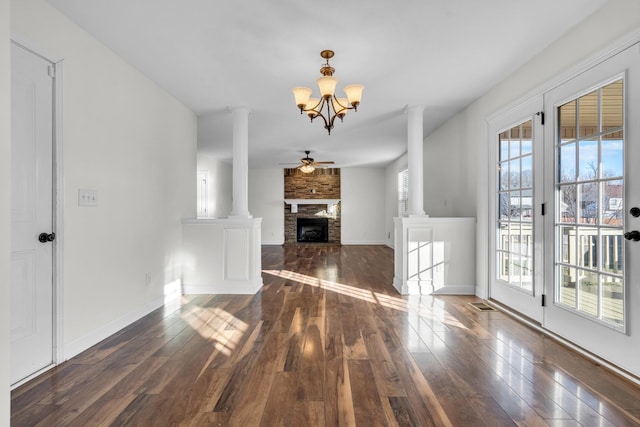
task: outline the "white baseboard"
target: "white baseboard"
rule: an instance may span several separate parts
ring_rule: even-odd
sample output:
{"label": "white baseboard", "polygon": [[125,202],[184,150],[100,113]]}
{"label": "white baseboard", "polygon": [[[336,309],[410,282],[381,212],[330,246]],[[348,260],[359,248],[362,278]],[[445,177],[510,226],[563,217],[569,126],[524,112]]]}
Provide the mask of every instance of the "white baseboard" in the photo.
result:
{"label": "white baseboard", "polygon": [[402,282],[402,279],[394,276],[393,285],[398,292],[403,295],[475,295],[475,286],[471,285],[446,285],[432,292],[429,292],[431,286],[425,285],[421,285],[413,281],[409,281],[405,286]]}
{"label": "white baseboard", "polygon": [[385,245],[388,243],[387,242],[383,240],[377,241],[370,241],[342,240],[341,243],[343,245]]}
{"label": "white baseboard", "polygon": [[475,295],[475,286],[471,285],[464,286],[458,285],[456,286],[445,286],[439,289],[432,293],[432,295]]}
{"label": "white baseboard", "polygon": [[271,241],[267,240],[263,240],[261,243],[261,245],[282,245],[284,244],[284,240],[282,239],[278,240],[275,240]]}
{"label": "white baseboard", "polygon": [[164,296],[155,299],[147,303],[142,307],[116,319],[75,340],[65,343],[64,348],[64,360],[61,360],[60,363],[77,355],[143,317],[155,310],[163,306],[165,302]]}
{"label": "white baseboard", "polygon": [[224,294],[247,295],[251,295],[257,293],[262,288],[263,284],[262,278],[260,278],[259,282],[252,284],[243,283],[241,284],[216,284],[194,285],[183,284],[183,294]]}

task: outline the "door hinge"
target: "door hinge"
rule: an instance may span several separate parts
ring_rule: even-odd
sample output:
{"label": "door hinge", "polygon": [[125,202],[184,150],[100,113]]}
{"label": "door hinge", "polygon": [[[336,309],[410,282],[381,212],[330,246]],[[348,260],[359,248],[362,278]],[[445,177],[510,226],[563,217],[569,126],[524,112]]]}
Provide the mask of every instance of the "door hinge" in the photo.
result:
{"label": "door hinge", "polygon": [[541,306],[546,306],[546,297],[545,299],[546,295],[544,294],[542,294],[541,297]]}
{"label": "door hinge", "polygon": [[545,123],[545,115],[543,111],[541,111],[536,113],[537,116],[540,116],[541,120],[541,125],[544,125]]}
{"label": "door hinge", "polygon": [[50,78],[55,78],[55,66],[53,65],[49,65],[48,68],[48,74]]}
{"label": "door hinge", "polygon": [[541,206],[541,215],[546,215],[546,203],[542,203]]}

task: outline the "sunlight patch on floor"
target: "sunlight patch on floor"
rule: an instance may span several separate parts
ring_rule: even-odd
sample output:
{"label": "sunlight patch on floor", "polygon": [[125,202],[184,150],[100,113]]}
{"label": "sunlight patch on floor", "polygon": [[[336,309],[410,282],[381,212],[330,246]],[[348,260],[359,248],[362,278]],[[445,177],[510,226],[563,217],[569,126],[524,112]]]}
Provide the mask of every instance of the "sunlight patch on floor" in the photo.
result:
{"label": "sunlight patch on floor", "polygon": [[339,293],[343,295],[352,297],[369,302],[374,303],[376,302],[372,292],[360,289],[350,286],[331,281],[320,279],[310,276],[286,270],[263,270],[263,272],[271,275],[298,282],[304,284]]}
{"label": "sunlight patch on floor", "polygon": [[443,305],[432,296],[409,296],[405,299],[366,290],[360,289],[356,287],[314,277],[287,270],[263,270],[264,273],[290,280],[307,285],[324,289],[350,297],[355,298],[371,303],[380,305],[390,309],[410,313],[417,313],[419,316],[434,319],[443,324],[455,328],[468,330],[468,327],[462,323],[454,316],[444,309]]}
{"label": "sunlight patch on floor", "polygon": [[243,334],[248,328],[247,324],[224,310],[216,307],[212,308],[194,306],[187,312],[181,316],[202,338],[215,341],[214,347],[223,354],[229,356],[237,346]]}

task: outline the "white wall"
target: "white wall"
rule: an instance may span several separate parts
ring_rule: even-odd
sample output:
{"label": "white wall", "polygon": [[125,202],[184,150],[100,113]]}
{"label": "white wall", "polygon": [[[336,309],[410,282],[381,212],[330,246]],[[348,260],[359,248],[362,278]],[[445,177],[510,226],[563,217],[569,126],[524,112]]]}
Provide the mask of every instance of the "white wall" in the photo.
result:
{"label": "white wall", "polygon": [[387,240],[385,232],[385,168],[341,168],[341,244],[385,244]]}
{"label": "white wall", "polygon": [[[523,67],[425,139],[425,159],[433,152],[446,161],[441,163],[455,172],[463,174],[460,180],[450,180],[452,174],[435,166],[428,160],[430,166],[425,168],[425,202],[427,213],[445,216],[465,215],[477,217],[476,261],[476,272],[477,294],[486,298],[488,274],[488,198],[489,194],[488,181],[489,174],[487,136],[487,119],[499,111],[520,100],[540,91],[552,81],[556,81],[579,63],[607,48],[617,40],[632,38],[629,34],[637,34],[640,29],[640,3],[636,0],[610,0],[604,7],[568,33]],[[447,179],[447,189],[438,189],[429,183],[442,181],[442,173]]]}
{"label": "white wall", "polygon": [[[181,278],[181,218],[195,216],[196,118],[192,112],[42,0],[18,0],[11,4],[11,31],[22,40],[29,40],[31,48],[51,52],[64,59],[63,114],[64,234],[60,237],[64,247],[64,346],[67,358],[76,354],[163,303],[165,285]],[[78,207],[77,192],[79,188],[97,189],[99,199],[96,208]],[[151,282],[146,286],[146,274],[150,274]]]}
{"label": "white wall", "polygon": [[216,158],[202,154],[198,154],[197,159],[197,171],[204,170],[208,171],[208,208],[209,216],[215,218],[227,218],[232,208],[232,166],[230,163],[221,161]]}
{"label": "white wall", "polygon": [[267,169],[253,169],[249,170],[248,181],[248,187],[249,211],[254,218],[262,218],[261,230],[262,244],[271,245],[278,245],[284,243],[284,173],[282,168],[269,168]]}
{"label": "white wall", "polygon": [[469,161],[464,144],[469,137],[466,127],[461,126],[452,129],[453,133],[440,128],[426,138],[423,150],[424,162],[424,179],[423,192],[425,213],[432,217],[466,217],[475,215],[476,203],[476,187],[467,184],[475,180],[475,164]]}
{"label": "white wall", "polygon": [[10,337],[9,314],[10,310],[9,299],[9,259],[10,237],[9,227],[10,223],[10,73],[10,51],[9,46],[10,24],[10,6],[8,0],[0,0],[0,61],[0,425],[8,426],[10,422],[9,361],[9,347]]}

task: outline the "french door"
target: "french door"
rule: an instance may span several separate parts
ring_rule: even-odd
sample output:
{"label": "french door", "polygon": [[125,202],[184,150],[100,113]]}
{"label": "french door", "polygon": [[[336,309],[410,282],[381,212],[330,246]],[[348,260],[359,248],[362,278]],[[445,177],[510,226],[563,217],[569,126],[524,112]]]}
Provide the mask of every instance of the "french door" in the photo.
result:
{"label": "french door", "polygon": [[549,301],[544,311],[544,327],[636,375],[640,375],[640,241],[635,241],[633,230],[640,230],[640,220],[634,207],[640,207],[640,63],[640,47],[636,45],[545,94],[545,114],[553,121],[545,129],[545,147],[554,147],[547,153],[544,186],[548,191],[547,203],[552,207],[545,219],[545,291]]}
{"label": "french door", "polygon": [[541,323],[543,310],[540,301],[542,290],[542,220],[540,207],[543,187],[542,174],[537,172],[542,164],[543,155],[542,106],[542,97],[536,97],[490,123],[489,140],[493,146],[492,169],[492,188],[491,209],[492,227],[490,236],[493,259],[490,269],[492,279],[490,286],[490,297]]}

